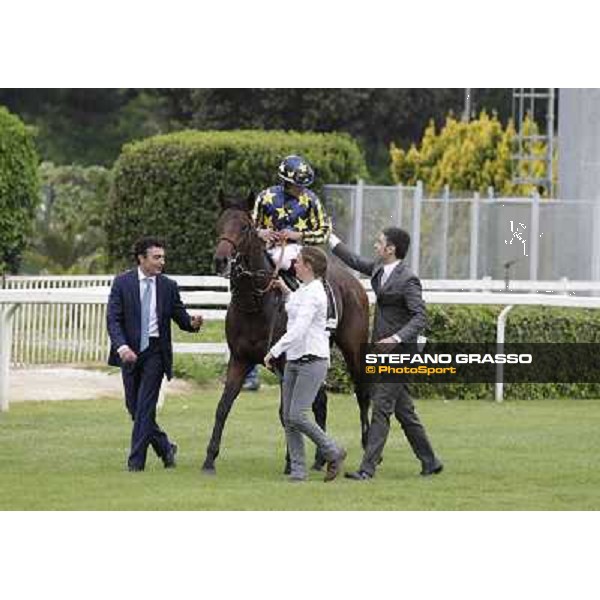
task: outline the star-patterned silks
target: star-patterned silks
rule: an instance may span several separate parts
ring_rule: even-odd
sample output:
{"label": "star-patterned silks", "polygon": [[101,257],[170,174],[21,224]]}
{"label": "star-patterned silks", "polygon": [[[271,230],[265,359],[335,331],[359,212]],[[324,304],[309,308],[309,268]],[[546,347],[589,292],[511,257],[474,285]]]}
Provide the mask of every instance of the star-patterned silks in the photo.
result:
{"label": "star-patterned silks", "polygon": [[310,197],[305,193],[303,193],[299,198],[298,200],[300,205],[306,207],[308,207],[310,203]]}
{"label": "star-patterned silks", "polygon": [[306,220],[300,217],[299,217],[296,224],[296,227],[295,227],[297,231],[302,232],[306,230],[307,228],[307,224]]}
{"label": "star-patterned silks", "polygon": [[265,205],[268,204],[272,204],[275,196],[270,190],[267,190],[262,197],[262,201]]}
{"label": "star-patterned silks", "polygon": [[323,236],[326,235],[327,225],[325,215],[319,199],[311,190],[304,190],[299,198],[285,192],[283,186],[274,186],[259,193],[254,213],[254,219],[257,227],[278,230],[293,230],[309,235],[312,243],[322,243]]}

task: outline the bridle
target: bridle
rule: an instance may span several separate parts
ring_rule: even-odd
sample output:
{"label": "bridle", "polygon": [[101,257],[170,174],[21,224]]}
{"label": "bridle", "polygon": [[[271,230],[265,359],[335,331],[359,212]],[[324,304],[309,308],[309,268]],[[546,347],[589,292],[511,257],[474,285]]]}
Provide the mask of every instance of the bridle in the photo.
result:
{"label": "bridle", "polygon": [[[250,237],[252,230],[250,226],[244,235],[244,239],[237,243],[228,236],[223,235],[218,238],[218,244],[224,241],[232,246],[234,253],[231,262],[231,269],[232,291],[235,297],[236,282],[242,278],[248,278],[251,282],[252,295],[258,300],[272,289],[274,281],[278,278],[282,262],[285,249],[286,241],[282,242],[281,252],[274,270],[271,274],[265,269],[252,270],[246,267],[244,261],[245,256],[238,247]],[[264,280],[266,276],[270,276],[265,286],[258,285],[258,280]]]}
{"label": "bridle", "polygon": [[[251,314],[261,312],[265,295],[273,289],[274,282],[278,278],[285,250],[286,240],[283,241],[280,255],[274,270],[271,274],[265,269],[251,270],[244,265],[244,259],[249,254],[243,255],[239,248],[244,242],[248,247],[248,253],[250,249],[250,237],[254,230],[250,224],[242,238],[237,243],[226,235],[219,236],[218,243],[225,242],[231,245],[234,254],[231,260],[230,276],[232,300],[242,312]],[[270,319],[267,347],[270,348],[272,343],[276,324],[279,320],[282,304],[282,295],[277,295],[275,303],[275,308]],[[250,282],[250,292],[249,296],[243,293],[241,283],[245,278]],[[258,281],[263,280],[268,277],[266,285],[261,286]]]}
{"label": "bridle", "polygon": [[219,244],[223,241],[228,242],[232,247],[236,255],[239,254],[236,243],[228,237],[226,236],[220,236],[217,242]]}

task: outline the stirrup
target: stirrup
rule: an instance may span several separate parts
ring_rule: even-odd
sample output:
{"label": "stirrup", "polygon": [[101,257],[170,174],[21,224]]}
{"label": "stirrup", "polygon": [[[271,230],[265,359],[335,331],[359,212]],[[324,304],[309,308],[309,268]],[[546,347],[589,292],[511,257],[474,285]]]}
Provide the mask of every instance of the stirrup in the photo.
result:
{"label": "stirrup", "polygon": [[338,324],[338,318],[337,307],[334,295],[330,283],[324,278],[323,283],[327,298],[327,309],[326,330],[331,333],[334,333],[336,331]]}
{"label": "stirrup", "polygon": [[325,328],[329,333],[333,333],[337,330],[338,322],[336,318],[328,318],[326,322],[326,326]]}

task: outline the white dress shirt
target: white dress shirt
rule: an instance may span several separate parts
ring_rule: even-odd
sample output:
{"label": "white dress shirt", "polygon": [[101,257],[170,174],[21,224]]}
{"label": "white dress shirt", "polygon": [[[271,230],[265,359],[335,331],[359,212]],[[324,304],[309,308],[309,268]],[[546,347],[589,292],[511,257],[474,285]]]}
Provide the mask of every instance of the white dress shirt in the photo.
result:
{"label": "white dress shirt", "polygon": [[[380,282],[380,289],[383,288],[390,276],[393,271],[398,265],[400,262],[400,260],[397,260],[391,263],[383,265],[383,271]],[[401,343],[401,338],[398,334],[394,334],[391,336],[396,342]]]}
{"label": "white dress shirt", "polygon": [[[150,317],[149,322],[149,337],[159,337],[158,321],[156,308],[157,304],[156,295],[156,278],[155,276],[147,278],[140,268],[138,266],[138,275],[140,295],[140,306],[142,301],[143,295],[146,285],[146,279],[152,280],[151,289]],[[121,356],[122,351],[129,348],[129,346],[125,344],[117,348],[117,353]]]}
{"label": "white dress shirt", "polygon": [[383,287],[387,281],[392,272],[400,262],[400,260],[397,260],[391,263],[383,265],[383,271],[382,276],[380,282],[380,286]]}
{"label": "white dress shirt", "polygon": [[286,351],[288,360],[295,360],[307,355],[312,355],[328,359],[330,359],[329,334],[326,330],[327,304],[327,298],[321,279],[315,279],[309,283],[301,285],[299,289],[289,295],[286,304],[286,311],[288,316],[287,331],[277,343],[270,349],[270,353],[275,359]]}
{"label": "white dress shirt", "polygon": [[150,308],[149,331],[149,337],[159,337],[158,323],[156,307],[157,305],[156,276],[148,277],[142,271],[138,266],[138,275],[140,290],[140,301],[141,303],[146,286],[146,280],[151,280],[151,299]]}

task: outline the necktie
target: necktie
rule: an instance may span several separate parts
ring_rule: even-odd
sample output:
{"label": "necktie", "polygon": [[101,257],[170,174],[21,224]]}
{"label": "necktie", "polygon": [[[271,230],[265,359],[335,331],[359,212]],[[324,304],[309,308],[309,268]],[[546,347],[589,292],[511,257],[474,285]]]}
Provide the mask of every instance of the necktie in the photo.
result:
{"label": "necktie", "polygon": [[150,308],[152,293],[152,281],[149,277],[144,280],[145,288],[142,295],[141,306],[141,333],[140,352],[143,352],[149,345],[149,334],[150,312]]}

